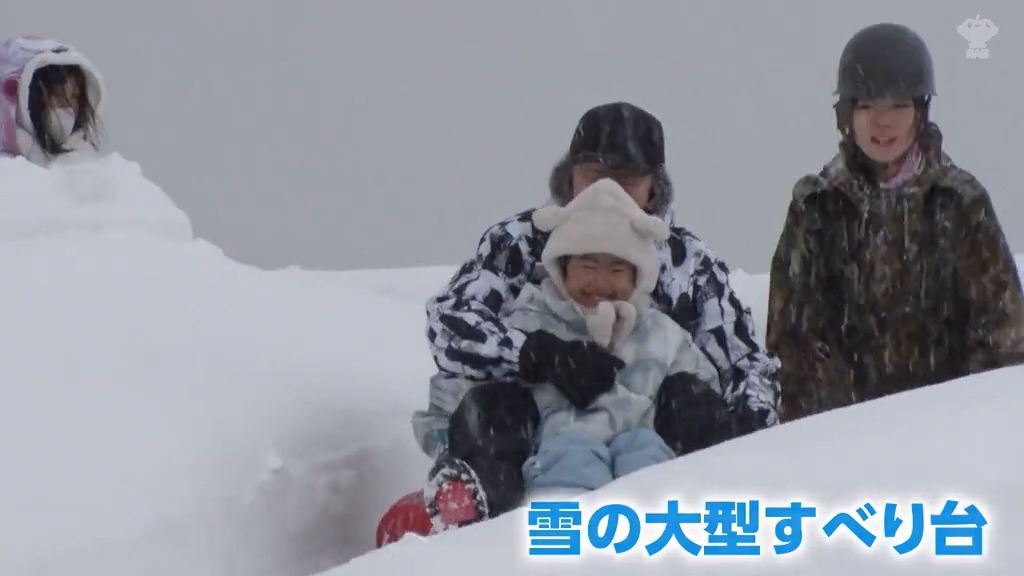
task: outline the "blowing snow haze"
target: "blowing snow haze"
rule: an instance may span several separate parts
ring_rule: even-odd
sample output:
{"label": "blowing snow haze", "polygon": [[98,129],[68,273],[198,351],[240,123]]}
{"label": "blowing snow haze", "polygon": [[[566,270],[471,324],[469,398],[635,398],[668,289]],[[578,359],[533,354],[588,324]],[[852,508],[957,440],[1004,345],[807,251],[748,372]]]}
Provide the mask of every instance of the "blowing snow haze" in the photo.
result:
{"label": "blowing snow haze", "polygon": [[[1024,199],[1016,194],[1017,139],[1024,125],[1018,102],[1024,36],[1014,31],[1024,19],[1024,5],[1008,0],[969,6],[923,2],[824,3],[801,0],[780,5],[754,2],[689,3],[672,0],[563,2],[533,0],[497,5],[460,0],[426,3],[401,0],[358,2],[241,0],[160,2],[49,0],[14,0],[5,7],[0,36],[34,32],[65,40],[88,54],[104,74],[109,94],[104,117],[111,148],[134,160],[189,215],[197,234],[223,248],[230,257],[266,268],[289,266],[336,269],[452,264],[469,257],[486,226],[546,199],[549,170],[568,144],[576,120],[590,105],[613,100],[630,100],[658,115],[665,124],[668,166],[677,188],[676,215],[734,268],[766,272],[795,180],[819,168],[837,150],[831,102],[838,56],[846,39],[863,25],[886,20],[910,24],[926,39],[935,60],[938,91],[932,110],[958,163],[986,183],[1014,250],[1024,245]],[[958,26],[981,11],[1001,32],[988,42],[989,59],[969,59]]]}

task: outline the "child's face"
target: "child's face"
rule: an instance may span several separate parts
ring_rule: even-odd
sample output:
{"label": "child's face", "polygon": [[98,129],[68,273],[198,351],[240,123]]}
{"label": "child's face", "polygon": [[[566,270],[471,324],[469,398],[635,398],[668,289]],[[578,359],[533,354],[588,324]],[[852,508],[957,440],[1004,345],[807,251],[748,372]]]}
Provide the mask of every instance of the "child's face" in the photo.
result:
{"label": "child's face", "polygon": [[586,308],[592,308],[602,301],[628,300],[635,290],[636,270],[631,263],[607,254],[589,254],[569,257],[566,267],[564,283],[567,295],[578,304]]}
{"label": "child's face", "polygon": [[45,91],[46,97],[46,104],[49,109],[69,108],[73,109],[77,112],[79,104],[82,88],[76,80],[72,77],[68,77],[64,82],[52,87]]}

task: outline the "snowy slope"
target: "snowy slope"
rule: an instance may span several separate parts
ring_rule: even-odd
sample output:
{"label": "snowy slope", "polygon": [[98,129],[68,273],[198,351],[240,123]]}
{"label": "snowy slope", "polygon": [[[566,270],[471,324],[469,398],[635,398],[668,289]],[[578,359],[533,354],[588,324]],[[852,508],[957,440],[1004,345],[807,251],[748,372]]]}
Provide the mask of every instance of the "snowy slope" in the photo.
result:
{"label": "snowy slope", "polygon": [[[521,574],[676,574],[841,575],[972,574],[1012,575],[1024,570],[1017,545],[1024,532],[1017,522],[1024,512],[1021,490],[1024,461],[1019,446],[1017,408],[1024,399],[1024,367],[999,371],[896,396],[777,427],[625,477],[583,499],[583,510],[611,503],[626,503],[648,512],[664,512],[667,499],[680,499],[683,511],[703,511],[703,502],[716,499],[760,500],[763,506],[783,506],[795,501],[817,506],[822,517],[806,521],[803,547],[791,557],[771,554],[773,527],[763,518],[758,543],[765,547],[763,555],[752,560],[687,555],[674,545],[650,559],[642,548],[660,537],[660,531],[648,526],[634,551],[617,558],[613,552],[590,553],[584,537],[584,558],[530,558],[525,508],[488,522],[423,540],[413,536],[356,560],[326,575],[398,574],[449,575],[454,564],[478,567],[490,576]],[[948,497],[977,505],[988,520],[983,558],[935,558],[933,532],[926,531],[922,546],[905,558],[891,550],[910,536],[910,503],[926,503],[926,514],[938,513]],[[836,512],[852,513],[867,501],[881,513],[865,523],[880,538],[869,551],[842,529],[831,541],[824,538],[821,528]],[[885,502],[899,503],[905,523],[893,541],[884,540],[882,514]],[[700,527],[688,526],[686,534],[700,544],[708,542]]]}
{"label": "snowy slope", "polygon": [[[423,302],[455,272],[450,267],[329,273],[289,269],[267,272],[234,263],[213,245],[193,239],[189,220],[131,163],[115,155],[95,164],[44,171],[21,160],[0,159],[0,381],[0,451],[6,458],[0,481],[0,574],[66,575],[305,575],[329,569],[371,549],[375,521],[392,499],[419,486],[429,465],[412,440],[408,417],[426,401],[426,380],[433,368],[425,343]],[[1022,499],[1014,493],[1023,470],[1009,430],[1019,374],[1010,370],[909,394],[784,426],[637,474],[592,495],[594,501],[620,496],[636,503],[645,494],[655,506],[670,495],[818,499],[818,505],[859,506],[864,496],[944,498],[949,493],[977,499],[992,519],[990,564],[964,567],[964,573],[1012,573],[1007,552]],[[450,574],[452,561],[488,568],[494,576],[539,572],[542,568],[525,562],[524,519],[513,515],[427,541],[407,540],[350,562],[330,574]],[[868,560],[851,546],[809,546],[805,555],[749,573],[852,574]],[[763,332],[766,278],[735,272],[732,279],[743,300],[753,306]],[[637,560],[616,559],[603,570],[636,573]],[[882,575],[901,565],[874,560],[868,567]],[[641,562],[643,566],[669,571],[674,563]],[[564,573],[571,565],[557,563],[550,571]]]}
{"label": "snowy slope", "polygon": [[[206,574],[245,573],[304,574],[334,565],[372,546],[372,522],[395,495],[414,488],[429,464],[412,441],[407,416],[424,401],[432,362],[425,346],[423,301],[452,271],[430,269],[397,275],[315,274],[292,270],[266,272],[239,265],[205,242],[193,240],[188,220],[133,164],[115,156],[95,164],[44,171],[22,160],[0,159],[0,387],[0,450],[6,461],[0,480],[0,574],[67,574],[74,566],[86,574]],[[259,501],[279,511],[242,507],[258,478],[276,459],[283,459],[294,485]],[[302,470],[324,456],[340,471],[327,484],[304,476]],[[285,480],[268,483],[277,490]]]}

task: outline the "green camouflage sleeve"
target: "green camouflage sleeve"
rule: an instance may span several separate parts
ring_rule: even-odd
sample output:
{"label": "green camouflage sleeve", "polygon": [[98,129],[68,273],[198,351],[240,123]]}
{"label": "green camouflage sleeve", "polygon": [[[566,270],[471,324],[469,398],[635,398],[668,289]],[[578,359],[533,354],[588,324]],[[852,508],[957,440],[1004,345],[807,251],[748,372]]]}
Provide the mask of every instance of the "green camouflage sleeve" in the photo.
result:
{"label": "green camouflage sleeve", "polygon": [[972,176],[964,175],[970,185],[961,214],[961,235],[958,244],[958,290],[968,302],[969,322],[967,335],[969,370],[973,373],[1024,362],[1024,302],[1017,267],[987,192]]}
{"label": "green camouflage sleeve", "polygon": [[843,392],[850,376],[831,337],[824,328],[827,317],[823,304],[825,295],[819,277],[821,266],[813,259],[822,252],[815,249],[817,238],[815,232],[820,216],[813,208],[817,194],[825,189],[825,182],[817,176],[808,176],[798,182],[771,265],[766,348],[781,360],[782,421],[788,421],[819,412],[823,406],[843,405],[849,394]]}

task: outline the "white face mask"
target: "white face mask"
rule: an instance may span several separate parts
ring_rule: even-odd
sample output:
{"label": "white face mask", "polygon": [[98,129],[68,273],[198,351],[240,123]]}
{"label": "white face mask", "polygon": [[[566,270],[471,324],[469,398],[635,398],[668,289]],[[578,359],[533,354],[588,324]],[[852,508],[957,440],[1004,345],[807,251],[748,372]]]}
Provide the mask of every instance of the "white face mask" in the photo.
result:
{"label": "white face mask", "polygon": [[59,143],[63,144],[67,142],[73,132],[77,115],[74,109],[65,107],[54,109],[49,111],[48,119],[49,131],[51,137]]}

